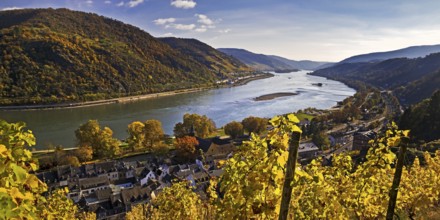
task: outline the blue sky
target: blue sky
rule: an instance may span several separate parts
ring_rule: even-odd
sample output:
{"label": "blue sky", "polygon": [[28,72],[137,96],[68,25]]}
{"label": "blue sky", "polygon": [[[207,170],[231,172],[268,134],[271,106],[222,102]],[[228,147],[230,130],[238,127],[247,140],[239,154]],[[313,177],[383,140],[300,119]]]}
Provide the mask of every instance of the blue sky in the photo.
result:
{"label": "blue sky", "polygon": [[296,60],[339,61],[350,56],[365,53],[391,50],[416,45],[440,44],[440,1],[435,0],[294,0],[0,0],[0,10],[7,10],[17,8],[68,8],[74,10],[92,12],[119,20],[139,27],[156,37],[169,36],[198,39],[214,47],[225,47],[242,48],[258,53],[277,55]]}

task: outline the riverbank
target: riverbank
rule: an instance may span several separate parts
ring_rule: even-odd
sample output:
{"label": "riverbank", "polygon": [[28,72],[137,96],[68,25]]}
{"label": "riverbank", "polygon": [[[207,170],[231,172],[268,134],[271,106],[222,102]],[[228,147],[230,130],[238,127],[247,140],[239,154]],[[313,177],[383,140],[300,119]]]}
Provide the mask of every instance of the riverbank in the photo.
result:
{"label": "riverbank", "polygon": [[0,106],[0,111],[7,111],[30,110],[58,109],[65,108],[76,108],[94,106],[101,105],[118,103],[131,102],[142,100],[174,95],[187,93],[191,93],[213,89],[224,87],[241,86],[253,81],[273,77],[273,74],[265,73],[263,74],[259,74],[252,77],[247,78],[239,80],[232,84],[227,84],[208,87],[197,88],[177,90],[157,93],[146,94],[142,95],[122,97],[103,100],[82,102],[68,103],[53,104],[33,105],[7,106]]}
{"label": "riverbank", "polygon": [[263,95],[258,97],[254,98],[255,101],[263,101],[270,100],[281,97],[290,96],[298,95],[300,93],[285,92],[281,92],[279,93],[275,93]]}
{"label": "riverbank", "polygon": [[254,76],[255,77],[246,78],[239,80],[233,84],[228,86],[240,86],[245,85],[250,82],[253,81],[263,79],[269,78],[274,76],[273,74],[269,73],[264,73]]}
{"label": "riverbank", "polygon": [[6,111],[11,110],[37,110],[50,109],[71,108],[75,108],[92,106],[119,103],[135,101],[139,100],[155,98],[160,97],[173,95],[177,94],[188,93],[207,90],[211,88],[197,88],[193,89],[189,89],[172,91],[166,92],[156,93],[141,95],[124,97],[108,99],[105,100],[91,101],[72,103],[51,104],[41,105],[34,105],[12,106],[0,106],[0,110]]}
{"label": "riverbank", "polygon": [[[172,134],[175,124],[182,121],[184,113],[195,113],[209,116],[219,128],[232,121],[239,121],[251,115],[258,117],[269,117],[308,108],[326,109],[330,108],[347,97],[352,95],[356,92],[339,82],[313,76],[308,76],[304,70],[296,73],[277,74],[273,77],[261,80],[256,80],[242,86],[218,85],[218,89],[214,89],[186,94],[185,93],[157,98],[153,98],[119,104],[100,105],[80,108],[49,110],[34,110],[0,111],[1,118],[9,122],[24,121],[37,138],[37,144],[35,148],[38,150],[46,148],[49,144],[70,147],[75,146],[75,131],[82,124],[91,119],[99,120],[101,126],[112,128],[115,139],[127,139],[127,125],[135,121],[142,121],[153,119],[161,121],[165,133]],[[269,101],[253,101],[254,97],[280,92],[294,92],[299,91],[301,95],[277,98]],[[310,84],[323,82],[325,86],[318,88]]]}

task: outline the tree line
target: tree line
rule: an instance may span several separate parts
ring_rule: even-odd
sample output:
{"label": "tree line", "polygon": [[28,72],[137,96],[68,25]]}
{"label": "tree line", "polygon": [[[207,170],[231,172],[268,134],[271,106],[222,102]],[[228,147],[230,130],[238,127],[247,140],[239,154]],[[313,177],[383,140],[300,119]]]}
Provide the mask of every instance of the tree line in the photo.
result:
{"label": "tree line", "polygon": [[[161,122],[154,119],[147,120],[143,122],[139,121],[134,121],[127,126],[128,137],[124,140],[118,140],[113,136],[113,132],[109,127],[101,126],[97,120],[90,120],[83,124],[75,131],[76,143],[77,149],[69,152],[65,151],[62,146],[52,146],[54,153],[53,157],[41,157],[40,162],[44,168],[49,168],[58,165],[68,164],[78,166],[83,162],[95,160],[119,157],[127,153],[138,152],[149,152],[157,154],[164,154],[172,148],[176,149],[179,157],[188,160],[195,159],[200,153],[195,150],[198,142],[194,136],[202,138],[207,138],[218,132],[214,121],[205,115],[192,114],[186,113],[183,117],[183,121],[176,124],[174,130],[175,140],[171,141],[167,141]],[[250,116],[244,119],[241,123],[233,121],[225,125],[223,129],[225,133],[233,138],[243,135],[245,130],[246,132],[260,134],[265,131],[268,124],[268,120],[263,118]]]}

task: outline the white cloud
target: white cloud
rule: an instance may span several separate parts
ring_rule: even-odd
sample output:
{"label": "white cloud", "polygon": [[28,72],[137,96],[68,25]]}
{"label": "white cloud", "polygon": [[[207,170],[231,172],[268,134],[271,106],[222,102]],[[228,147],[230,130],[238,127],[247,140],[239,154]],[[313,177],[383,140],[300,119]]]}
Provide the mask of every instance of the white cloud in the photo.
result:
{"label": "white cloud", "polygon": [[230,29],[222,29],[224,30],[220,30],[217,32],[225,34],[226,33],[228,33],[232,30]]}
{"label": "white cloud", "polygon": [[181,8],[186,9],[194,8],[195,7],[197,3],[192,0],[173,0],[171,3],[171,5],[177,8]]}
{"label": "white cloud", "polygon": [[195,14],[196,17],[198,17],[198,22],[205,25],[212,25],[214,24],[214,20],[213,22],[209,17],[208,19],[208,16],[201,14]]}
{"label": "white cloud", "polygon": [[161,19],[157,19],[153,21],[156,25],[164,25],[168,23],[173,23],[177,20],[174,18],[159,18]]}
{"label": "white cloud", "polygon": [[144,0],[132,0],[127,3],[129,7],[135,7],[144,2]]}
{"label": "white cloud", "polygon": [[111,4],[111,1],[107,0],[103,2],[106,4]]}
{"label": "white cloud", "polygon": [[189,25],[181,24],[175,24],[174,27],[175,29],[180,30],[192,30],[197,26],[194,24],[187,24]]}
{"label": "white cloud", "polygon": [[174,34],[169,32],[167,33],[166,33],[160,36],[163,37],[174,37]]}
{"label": "white cloud", "polygon": [[207,28],[205,27],[198,27],[200,28],[196,28],[195,31],[201,33],[208,31],[207,30]]}
{"label": "white cloud", "polygon": [[1,11],[14,10],[23,9],[18,7],[17,7],[13,6],[15,7],[10,7],[2,8]]}
{"label": "white cloud", "polygon": [[201,25],[199,27],[195,29],[195,31],[200,33],[205,32],[209,29],[213,29],[217,27],[214,24],[219,22],[221,20],[214,21],[207,16],[208,15],[200,14],[195,14],[195,18],[196,16],[198,18],[197,22]]}
{"label": "white cloud", "polygon": [[92,0],[88,0],[86,1],[85,2],[85,3],[90,5],[94,3],[93,2]]}
{"label": "white cloud", "polygon": [[117,4],[115,5],[119,7],[124,6],[125,3],[122,1]]}
{"label": "white cloud", "polygon": [[170,25],[166,25],[165,28],[172,28],[178,30],[184,30],[189,31],[187,30],[192,30],[197,26],[194,24],[168,24]]}

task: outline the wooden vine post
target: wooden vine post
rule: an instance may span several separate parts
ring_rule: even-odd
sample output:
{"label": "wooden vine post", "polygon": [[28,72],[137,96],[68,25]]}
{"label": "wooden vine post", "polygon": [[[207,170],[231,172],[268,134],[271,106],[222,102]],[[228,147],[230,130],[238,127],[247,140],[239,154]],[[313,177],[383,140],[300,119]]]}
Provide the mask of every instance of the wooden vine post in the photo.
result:
{"label": "wooden vine post", "polygon": [[292,185],[293,179],[294,181],[294,176],[298,154],[299,143],[301,135],[301,133],[295,131],[291,133],[291,137],[289,141],[289,150],[287,163],[286,167],[286,171],[285,178],[283,186],[282,197],[279,215],[279,220],[287,220],[289,210],[289,206],[291,198],[293,186]]}
{"label": "wooden vine post", "polygon": [[393,180],[392,186],[389,193],[389,198],[390,196],[387,212],[386,219],[388,220],[392,220],[394,215],[394,211],[395,209],[398,192],[398,190],[400,183],[402,172],[403,169],[405,156],[407,149],[409,141],[409,137],[402,137],[401,140],[401,147],[400,145],[397,161],[395,174]]}

